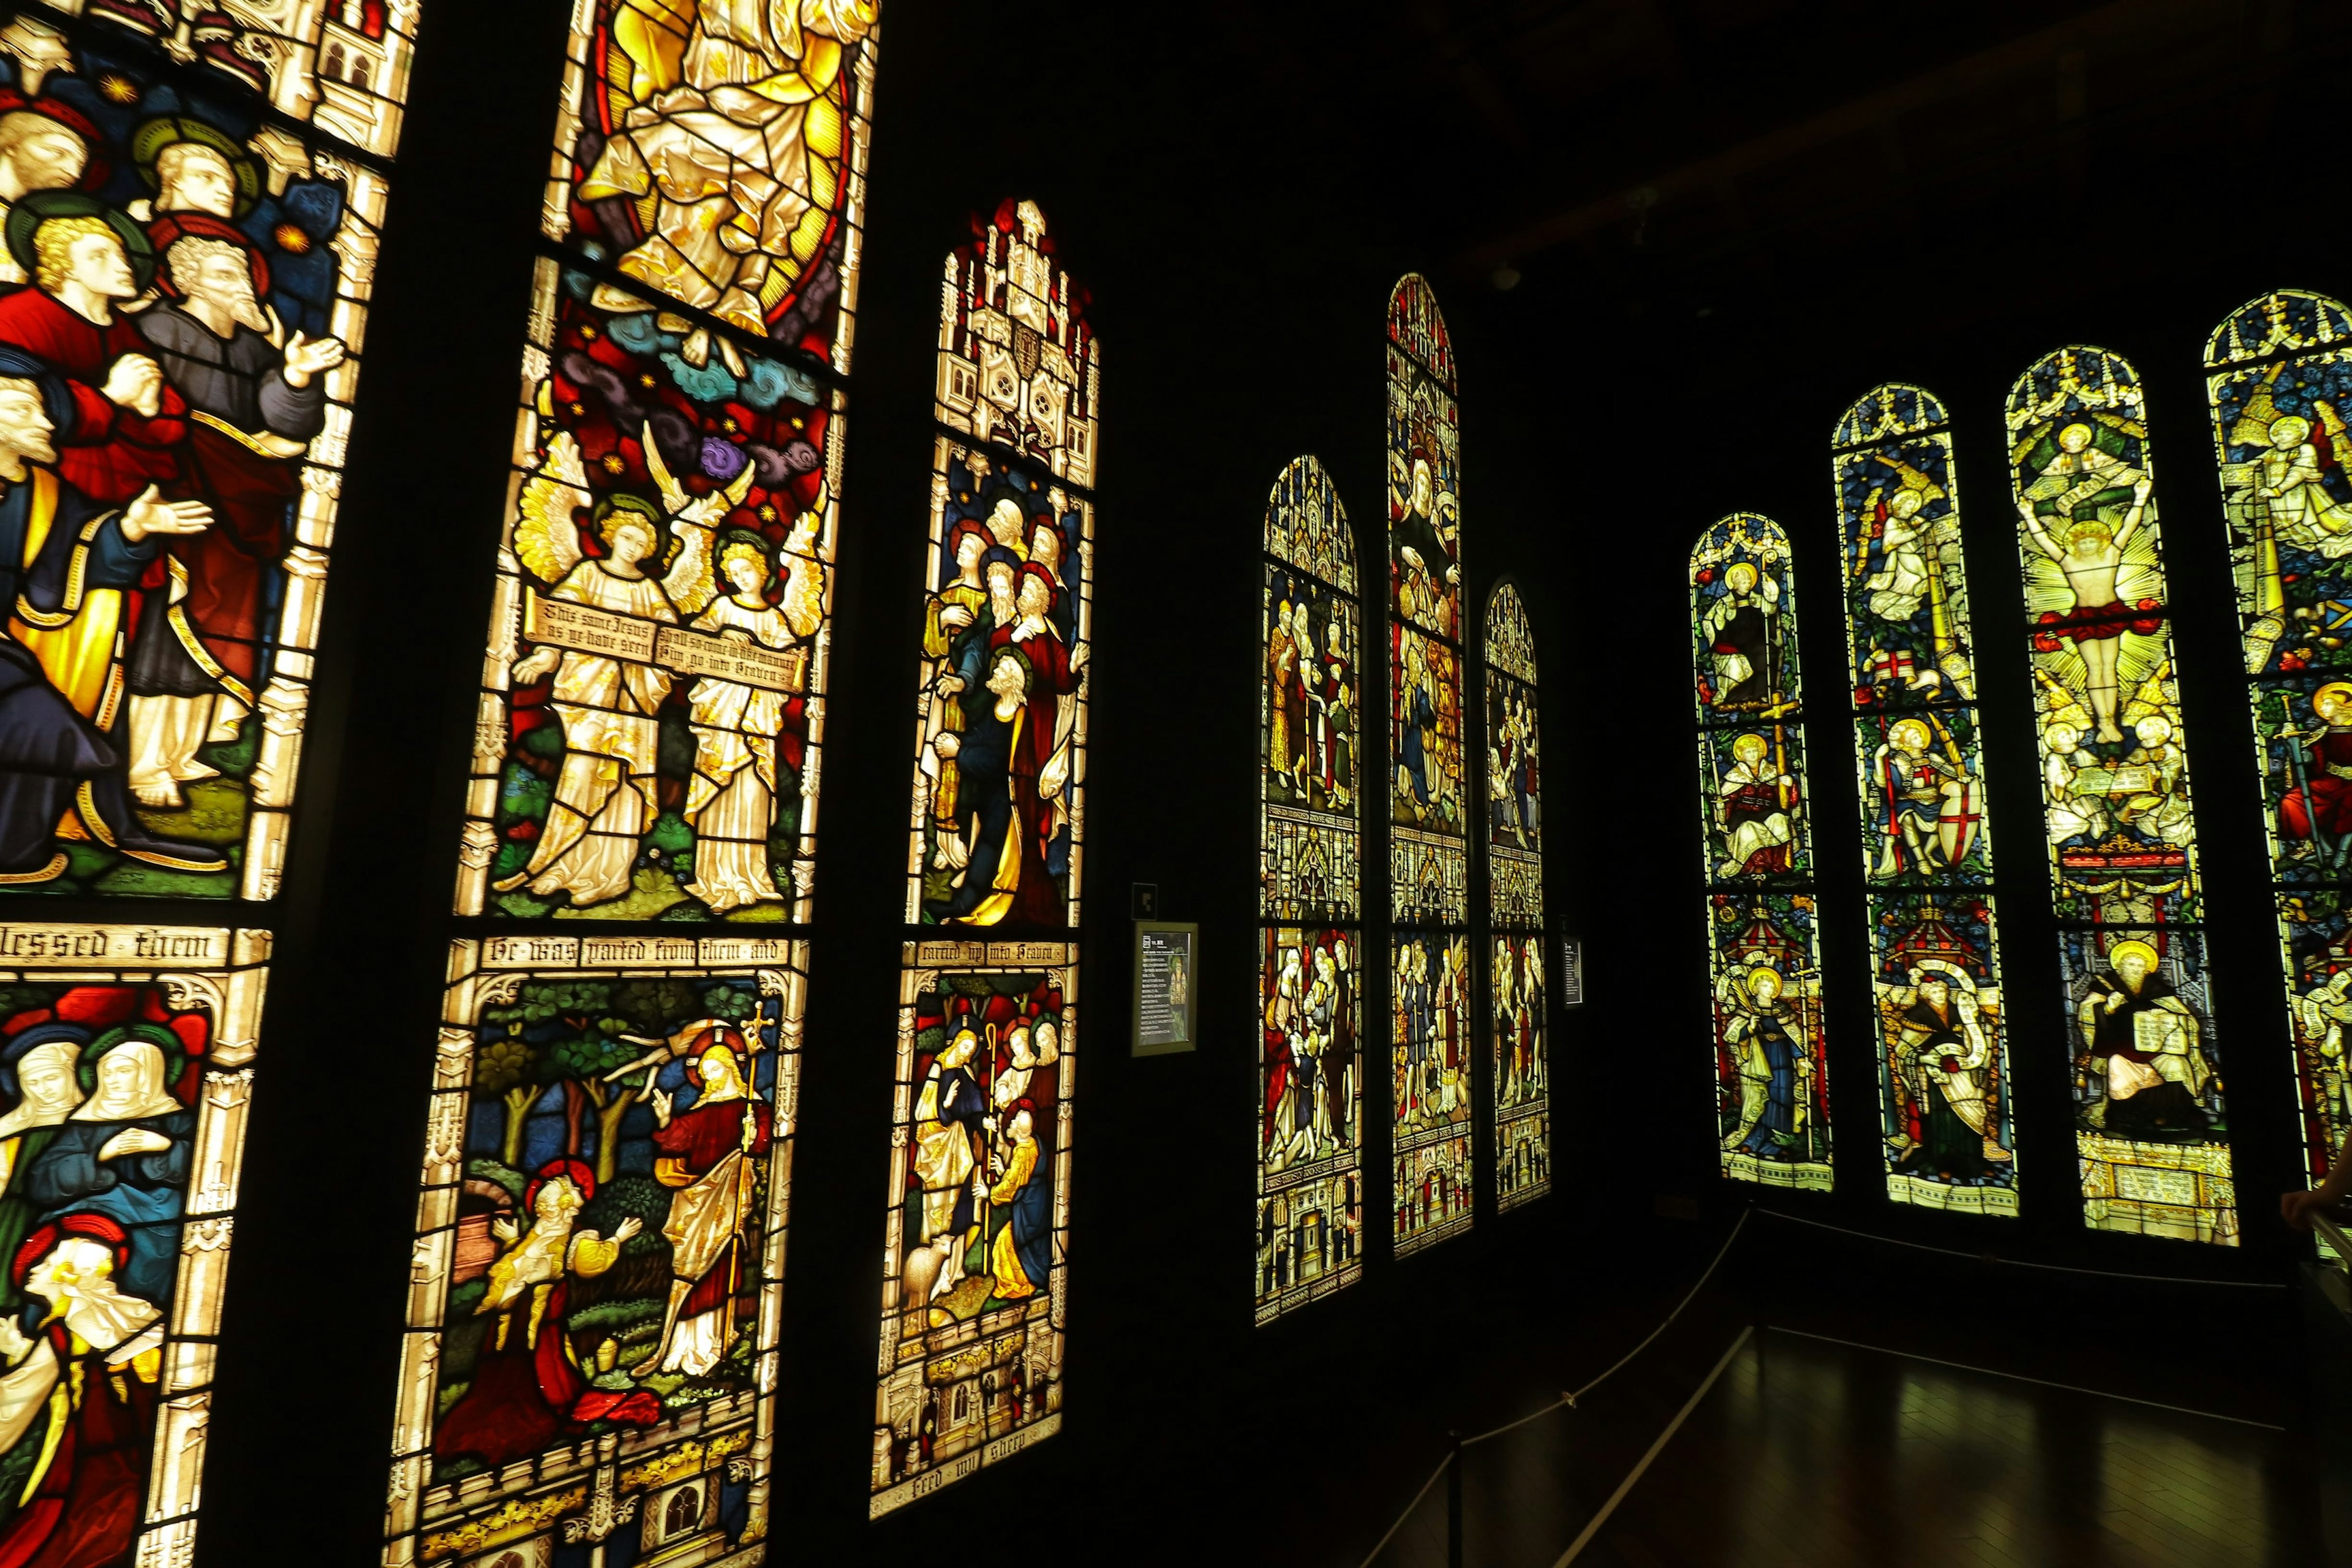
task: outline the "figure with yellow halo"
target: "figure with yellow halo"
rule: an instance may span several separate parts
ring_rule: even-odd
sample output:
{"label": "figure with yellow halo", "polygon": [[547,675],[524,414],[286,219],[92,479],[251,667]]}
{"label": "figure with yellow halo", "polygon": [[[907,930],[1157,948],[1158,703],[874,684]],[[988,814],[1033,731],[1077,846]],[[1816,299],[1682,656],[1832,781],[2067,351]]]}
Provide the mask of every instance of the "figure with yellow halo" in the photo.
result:
{"label": "figure with yellow halo", "polygon": [[1965,858],[1980,815],[1973,809],[1972,780],[1955,746],[1937,750],[1936,734],[1927,721],[1907,717],[1890,725],[1874,758],[1874,784],[1880,797],[1873,805],[1880,814],[1881,850],[1871,875],[1875,879],[1889,879],[1904,873],[1948,871]]}
{"label": "figure with yellow halo", "polygon": [[709,1018],[687,1026],[669,1038],[668,1057],[684,1062],[696,1098],[681,1110],[673,1094],[658,1088],[659,1073],[648,1071],[643,1094],[655,1112],[656,1180],[672,1194],[662,1233],[671,1247],[671,1284],[659,1342],[633,1373],[640,1381],[663,1373],[707,1376],[725,1356],[735,1336],[737,1296],[750,1279],[757,1251],[755,1194],[760,1161],[770,1149],[774,1131],[772,1107],[754,1096],[746,1074],[750,1046],[738,1027]]}
{"label": "figure with yellow halo", "polygon": [[[684,815],[696,835],[692,879],[686,889],[716,913],[784,898],[772,879],[768,839],[774,822],[779,779],[778,741],[784,725],[785,692],[704,675],[688,691],[696,759]],[[782,607],[768,602],[773,565],[766,542],[754,535],[734,535],[719,549],[719,574],[727,588],[690,624],[694,629],[780,651],[813,635],[823,620],[822,598],[788,589]],[[819,568],[813,559],[787,559],[793,587],[809,583]]]}
{"label": "figure with yellow halo", "polygon": [[[842,196],[845,64],[877,20],[878,0],[621,0],[611,34],[627,78],[610,85],[626,102],[618,125],[577,190],[583,201],[652,202],[649,232],[617,259],[618,270],[654,290],[756,335],[766,336],[772,285],[795,278],[813,258],[824,220]],[[635,312],[645,306],[629,289],[600,285],[593,302],[601,310]],[[705,363],[709,339],[697,332],[684,354],[693,363]]]}
{"label": "figure with yellow halo", "polygon": [[[630,892],[643,838],[659,810],[656,782],[659,746],[657,711],[672,689],[672,674],[647,661],[546,641],[510,668],[517,689],[553,676],[550,705],[562,727],[563,758],[546,820],[528,865],[495,884],[501,892],[523,887],[542,897],[567,894],[575,909],[609,901]],[[525,570],[550,586],[543,597],[641,622],[671,625],[701,613],[715,596],[710,545],[718,521],[742,500],[754,470],[749,466],[726,488],[692,500],[668,471],[649,424],[644,437],[645,458],[663,500],[662,508],[632,494],[591,495],[579,447],[568,431],[555,434],[541,468],[523,487],[512,545]],[[588,510],[605,552],[588,557],[574,517]]]}
{"label": "figure with yellow halo", "polygon": [[1773,570],[1779,560],[1778,549],[1769,546],[1761,552],[1761,564],[1742,559],[1730,564],[1724,574],[1725,591],[1707,609],[1700,624],[1716,676],[1713,705],[1723,709],[1768,707],[1779,700],[1780,677],[1772,650],[1775,620],[1780,610],[1780,585]]}
{"label": "figure with yellow halo", "polygon": [[2072,640],[2084,668],[2084,687],[2100,742],[2120,744],[2126,737],[2118,724],[2120,640],[2134,623],[2117,591],[2127,544],[2150,512],[2150,476],[2101,445],[2092,426],[2079,421],[2064,425],[2052,441],[2037,442],[2025,457],[2030,463],[2047,447],[2040,471],[2023,487],[2018,502],[2024,529],[2034,545],[2056,565],[2074,598],[2070,609],[2042,616],[2040,634]]}
{"label": "figure with yellow halo", "polygon": [[1717,788],[1718,816],[1727,852],[1717,873],[1727,878],[1755,872],[1769,873],[1789,870],[1798,798],[1798,782],[1762,734],[1741,734],[1732,742],[1733,766],[1724,773]]}
{"label": "figure with yellow halo", "polygon": [[[2255,495],[2266,509],[2277,542],[2336,558],[2352,552],[2352,509],[2331,494],[2323,481],[2326,470],[2338,466],[2332,438],[2324,458],[2312,420],[2288,414],[2271,421],[2263,434],[2270,448],[2260,457]],[[2345,426],[2324,403],[2318,406],[2331,437],[2341,437]]]}
{"label": "figure with yellow halo", "polygon": [[2326,858],[2337,854],[2352,830],[2352,682],[2332,681],[2321,685],[2312,697],[2312,710],[2319,723],[2305,732],[2287,729],[2280,735],[2284,744],[2299,753],[2299,763],[2288,774],[2295,783],[2279,802],[2278,819],[2282,834],[2293,842],[2288,853],[2295,858],[2309,858],[2316,847]]}
{"label": "figure with yellow halo", "polygon": [[2084,1049],[2076,1067],[2095,1096],[2103,1078],[2105,1092],[2085,1105],[2083,1118],[2093,1128],[2123,1137],[2196,1137],[2209,1125],[2201,1102],[2214,1075],[2201,1047],[2200,1023],[2160,969],[2160,955],[2147,942],[2127,939],[2115,942],[2106,951],[2107,970],[2094,976],[2076,1011]]}
{"label": "figure with yellow halo", "polygon": [[1783,975],[1769,964],[1759,963],[1748,968],[1732,968],[1717,984],[1718,1012],[1724,1020],[1724,1042],[1732,1058],[1740,1093],[1733,1126],[1723,1140],[1723,1148],[1769,1161],[1790,1161],[1806,1158],[1805,1111],[1813,1063],[1804,1043],[1802,1025],[1789,1009]]}

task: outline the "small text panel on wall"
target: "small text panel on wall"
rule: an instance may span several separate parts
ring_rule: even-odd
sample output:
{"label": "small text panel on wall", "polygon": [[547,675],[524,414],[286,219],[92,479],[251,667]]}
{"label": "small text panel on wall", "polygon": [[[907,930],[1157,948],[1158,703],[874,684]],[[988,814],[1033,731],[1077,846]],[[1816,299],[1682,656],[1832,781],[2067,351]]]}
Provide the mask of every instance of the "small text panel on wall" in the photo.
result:
{"label": "small text panel on wall", "polygon": [[1532,627],[1516,585],[1498,583],[1488,599],[1485,627],[1486,674],[1486,813],[1491,964],[1496,1182],[1498,1211],[1544,1195],[1550,1189],[1546,926],[1542,867],[1543,834],[1536,658]]}
{"label": "small text panel on wall", "polygon": [[2085,1216],[2092,1227],[2233,1245],[2239,1231],[2220,1062],[2216,1049],[2195,827],[2142,385],[2129,362],[2101,349],[2072,345],[2041,358],[2011,387],[2006,413],[2055,911]]}
{"label": "small text panel on wall", "polygon": [[2270,872],[2291,1015],[2306,1181],[2321,1181],[2352,1126],[2352,1079],[2346,1058],[2346,1026],[2352,1016],[2352,482],[2344,465],[2352,459],[2352,312],[2336,300],[2303,291],[2279,291],[2246,303],[2217,328],[2206,350],[2209,387],[2265,809]]}
{"label": "small text panel on wall", "polygon": [[1060,1427],[1081,904],[1099,344],[1085,314],[1087,298],[1063,266],[1037,206],[1006,200],[945,263],[937,371],[935,456],[916,701],[906,913],[869,1503],[877,1517],[1051,1436]]}
{"label": "small text panel on wall", "polygon": [[1474,1188],[1470,938],[1467,927],[1468,825],[1465,797],[1463,603],[1459,502],[1459,413],[1451,342],[1430,286],[1418,274],[1397,283],[1389,303],[1387,453],[1391,721],[1391,1014],[1394,1248],[1400,1257],[1470,1226]]}
{"label": "small text panel on wall", "polygon": [[518,417],[454,893],[454,928],[425,1142],[387,1509],[387,1564],[463,1560],[495,1544],[547,1562],[572,1545],[702,1562],[756,1548],[769,1534],[787,1203],[806,970],[832,577],[877,16],[867,0],[814,0],[746,23],[728,6],[575,0],[520,377]]}
{"label": "small text panel on wall", "polygon": [[1890,1197],[1957,1213],[2017,1214],[2017,1167],[1993,893],[1993,848],[1985,798],[1973,638],[1949,419],[1941,402],[1919,387],[1888,384],[1868,393],[1843,416],[1833,437],[1832,469],[1843,539],[1848,668],[1862,805],[1882,1140]]}
{"label": "small text panel on wall", "polygon": [[1260,735],[1261,862],[1255,1321],[1264,1324],[1361,1277],[1362,1149],[1360,733],[1360,610],[1354,537],[1328,475],[1318,459],[1304,456],[1286,466],[1269,498],[1265,522]]}
{"label": "small text panel on wall", "polygon": [[1709,968],[1721,1170],[1727,1177],[1795,1189],[1826,1191],[1832,1187],[1830,1104],[1801,688],[1795,650],[1793,570],[1786,537],[1777,523],[1754,513],[1733,513],[1706,529],[1692,550],[1689,571]]}

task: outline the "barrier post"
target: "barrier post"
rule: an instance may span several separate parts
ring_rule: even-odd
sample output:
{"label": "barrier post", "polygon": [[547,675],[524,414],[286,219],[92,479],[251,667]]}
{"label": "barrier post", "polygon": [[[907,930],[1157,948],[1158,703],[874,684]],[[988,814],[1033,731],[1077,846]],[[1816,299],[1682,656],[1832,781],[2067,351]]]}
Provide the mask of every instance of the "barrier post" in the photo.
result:
{"label": "barrier post", "polygon": [[1449,1431],[1450,1453],[1448,1462],[1447,1492],[1447,1568],[1464,1568],[1464,1526],[1462,1444],[1459,1431]]}

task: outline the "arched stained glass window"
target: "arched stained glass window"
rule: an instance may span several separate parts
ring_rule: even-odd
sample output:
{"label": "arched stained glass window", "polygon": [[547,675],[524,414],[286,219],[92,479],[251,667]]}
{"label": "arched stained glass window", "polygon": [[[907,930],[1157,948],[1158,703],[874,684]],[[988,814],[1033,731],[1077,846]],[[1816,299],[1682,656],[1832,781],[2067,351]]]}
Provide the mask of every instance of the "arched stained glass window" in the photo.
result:
{"label": "arched stained glass window", "polygon": [[[835,542],[875,46],[871,0],[810,5],[782,57],[718,44],[719,9],[581,0],[563,79],[521,369],[515,471],[504,521],[454,901],[457,913],[427,1131],[387,1518],[386,1563],[429,1562],[498,1538],[523,1510],[544,1538],[594,1544],[657,1513],[650,1485],[741,1486],[740,1503],[711,1514],[704,1555],[754,1554],[768,1533],[789,1174],[803,1016]],[[673,174],[698,171],[691,200]]]}
{"label": "arched stained glass window", "polygon": [[1517,586],[1504,581],[1489,595],[1485,627],[1486,678],[1486,849],[1489,882],[1496,1184],[1499,1211],[1540,1197],[1549,1191],[1548,1003],[1538,704],[1533,630]]}
{"label": "arched stained glass window", "polygon": [[910,843],[870,1509],[878,1517],[1058,1431],[1078,971],[1098,352],[1081,291],[1059,261],[1038,207],[1007,200],[947,262],[935,411],[938,422],[916,714]]}
{"label": "arched stained glass window", "polygon": [[1443,319],[1425,279],[1409,274],[1391,291],[1388,331],[1388,501],[1391,722],[1393,770],[1391,790],[1392,1112],[1396,1254],[1402,1256],[1469,1226],[1473,1211],[1471,973],[1466,899],[1468,845],[1464,784],[1464,662],[1458,488],[1459,420],[1452,349]]}
{"label": "arched stained glass window", "polygon": [[1801,687],[1795,650],[1795,605],[1789,543],[1778,524],[1755,513],[1734,513],[1711,525],[1693,549],[1690,563],[1695,685],[1721,1166],[1727,1177],[1777,1186],[1827,1192],[1832,1181],[1829,1094]]}
{"label": "arched stained glass window", "polygon": [[1832,461],[1844,546],[1844,594],[1856,763],[1860,778],[1883,1140],[1891,1198],[1951,1211],[2013,1215],[2018,1210],[2013,1119],[1993,893],[1993,852],[1985,802],[1973,640],[1949,418],[1939,400],[1917,386],[1885,384],[1866,395],[1840,420]]}
{"label": "arched stained glass window", "polygon": [[2093,1227],[2234,1245],[2239,1237],[2219,1060],[2215,1047],[2198,853],[2142,388],[2131,364],[2105,350],[2074,345],[2039,359],[2011,388],[2006,411],[2049,844],[2086,1219]]}
{"label": "arched stained glass window", "polygon": [[1361,1274],[1361,1033],[1360,681],[1360,617],[1354,539],[1327,471],[1312,457],[1294,459],[1276,483],[1265,515],[1261,660],[1261,931],[1256,1314],[1261,1324],[1351,1283]]}
{"label": "arched stained glass window", "polygon": [[2352,312],[2335,299],[2285,290],[2252,300],[2220,325],[2207,348],[2209,384],[2269,831],[2271,875],[2293,1020],[2306,1179],[2317,1183],[2352,1125],[2343,1042],[2352,1002],[2352,481],[2344,466],[2352,459]]}

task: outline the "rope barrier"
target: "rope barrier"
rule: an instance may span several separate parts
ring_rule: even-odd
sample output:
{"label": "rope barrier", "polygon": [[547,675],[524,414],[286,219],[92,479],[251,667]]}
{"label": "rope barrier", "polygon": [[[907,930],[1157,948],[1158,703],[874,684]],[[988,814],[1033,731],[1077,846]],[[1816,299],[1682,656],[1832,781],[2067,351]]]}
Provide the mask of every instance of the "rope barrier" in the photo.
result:
{"label": "rope barrier", "polygon": [[2288,1286],[2278,1282],[2215,1279],[2136,1273],[2105,1269],[2077,1268],[2007,1258],[1990,1253],[1969,1252],[1880,1236],[1767,1208],[1768,1217],[1898,1247],[2015,1268],[2116,1279],[2284,1291]]}
{"label": "rope barrier", "polygon": [[[1708,1266],[1674,1310],[1642,1341],[1603,1372],[1573,1392],[1564,1392],[1557,1400],[1528,1415],[1475,1436],[1462,1439],[1457,1447],[1465,1448],[1482,1443],[1527,1425],[1561,1407],[1576,1408],[1578,1402],[1642,1353],[1683,1312],[1711,1279],[1742,1231],[1754,1208],[1746,1208]],[[1454,1455],[1449,1453],[1361,1563],[1361,1568],[1370,1568],[1432,1487],[1453,1462]]]}

